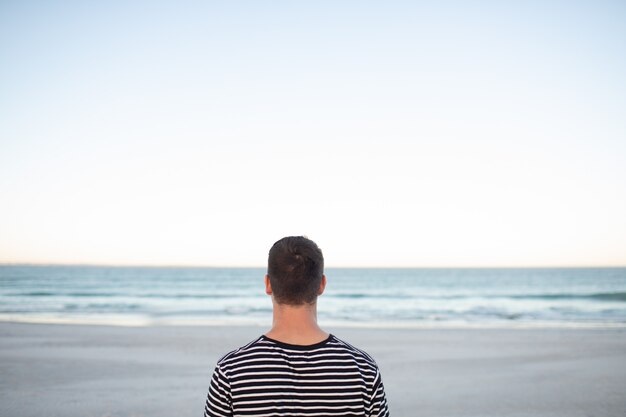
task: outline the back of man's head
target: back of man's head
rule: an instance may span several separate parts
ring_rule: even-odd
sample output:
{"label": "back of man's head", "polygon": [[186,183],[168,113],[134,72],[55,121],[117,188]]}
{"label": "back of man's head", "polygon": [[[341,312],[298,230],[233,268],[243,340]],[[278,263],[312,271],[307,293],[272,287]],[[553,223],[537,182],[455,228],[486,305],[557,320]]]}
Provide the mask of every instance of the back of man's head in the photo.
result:
{"label": "back of man's head", "polygon": [[324,263],[322,251],[312,240],[302,236],[290,236],[277,241],[272,247],[269,252],[267,273],[269,277],[275,301],[280,304],[297,305],[316,302],[323,274]]}

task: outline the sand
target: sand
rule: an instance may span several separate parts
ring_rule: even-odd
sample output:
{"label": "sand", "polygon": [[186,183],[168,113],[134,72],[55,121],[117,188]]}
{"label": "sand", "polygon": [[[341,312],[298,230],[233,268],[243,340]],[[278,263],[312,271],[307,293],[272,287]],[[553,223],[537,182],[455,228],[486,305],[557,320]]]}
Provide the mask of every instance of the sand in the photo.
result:
{"label": "sand", "polygon": [[[370,329],[326,328],[332,333],[368,351],[378,361],[386,388],[392,417],[423,416],[569,416],[626,416],[626,329]],[[210,376],[215,362],[222,354],[255,338],[267,329],[260,327],[134,327],[0,323],[0,417],[22,416],[107,417],[121,416],[180,417],[201,416]]]}

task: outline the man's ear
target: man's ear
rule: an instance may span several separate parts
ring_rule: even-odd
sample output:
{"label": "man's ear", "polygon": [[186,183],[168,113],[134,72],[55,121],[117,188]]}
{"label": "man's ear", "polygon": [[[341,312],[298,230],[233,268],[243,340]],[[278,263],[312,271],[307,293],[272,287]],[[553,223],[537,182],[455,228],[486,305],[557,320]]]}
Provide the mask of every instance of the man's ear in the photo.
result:
{"label": "man's ear", "polygon": [[323,293],[325,289],[326,283],[326,276],[324,275],[322,275],[322,278],[318,292],[318,295],[324,294]]}
{"label": "man's ear", "polygon": [[266,274],[264,279],[265,281],[265,291],[267,295],[271,295],[272,293],[271,283],[270,282],[269,275]]}

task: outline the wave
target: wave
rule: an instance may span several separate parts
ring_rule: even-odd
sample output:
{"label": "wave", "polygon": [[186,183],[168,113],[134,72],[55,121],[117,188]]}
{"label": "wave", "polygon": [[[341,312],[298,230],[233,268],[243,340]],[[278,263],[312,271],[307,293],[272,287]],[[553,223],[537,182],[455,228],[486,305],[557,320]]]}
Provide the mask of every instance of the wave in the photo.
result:
{"label": "wave", "polygon": [[514,295],[506,296],[502,298],[525,299],[544,299],[548,300],[571,299],[588,299],[602,301],[621,301],[626,302],[626,292],[611,292],[607,293],[600,293],[584,294],[566,293],[544,294],[536,294]]}
{"label": "wave", "polygon": [[337,298],[348,298],[352,299],[367,298],[383,298],[400,299],[423,298],[427,297],[416,296],[407,294],[395,294],[373,293],[333,293],[335,294],[329,293],[331,294],[325,294],[324,297]]}
{"label": "wave", "polygon": [[[336,298],[359,299],[408,299],[449,300],[475,298],[498,299],[533,300],[589,300],[613,302],[626,302],[626,292],[577,293],[514,294],[453,294],[449,295],[443,294],[431,295],[423,294],[390,294],[371,292],[341,292],[339,293],[328,293],[323,297]],[[214,294],[198,293],[134,293],[130,291],[126,293],[119,292],[75,291],[70,292],[60,291],[40,291],[15,292],[4,295],[23,297],[74,297],[79,298],[86,297],[113,298],[118,297],[168,299],[201,299],[256,298],[262,296],[255,291],[248,294],[244,293],[218,293]]]}
{"label": "wave", "polygon": [[592,293],[588,294],[574,293],[556,293],[534,294],[492,294],[434,295],[402,294],[366,293],[338,293],[325,295],[327,297],[357,299],[364,298],[377,299],[381,298],[398,299],[420,299],[439,300],[437,299],[449,300],[475,298],[498,299],[539,300],[584,299],[600,301],[621,301],[626,302],[626,292],[609,292],[605,293]]}
{"label": "wave", "polygon": [[237,298],[256,297],[257,295],[251,295],[231,293],[227,294],[195,294],[191,293],[187,294],[158,294],[154,293],[144,294],[138,294],[130,292],[126,293],[100,292],[65,292],[59,291],[55,292],[51,291],[32,291],[28,292],[20,292],[5,294],[11,296],[34,297],[73,297],[82,298],[95,297],[110,298],[119,297],[142,298],[176,299],[208,299],[231,298]]}
{"label": "wave", "polygon": [[37,297],[54,297],[58,296],[81,297],[118,297],[125,296],[125,294],[119,293],[93,292],[73,292],[51,291],[30,291],[26,292],[19,292],[8,294],[6,295],[14,296]]}

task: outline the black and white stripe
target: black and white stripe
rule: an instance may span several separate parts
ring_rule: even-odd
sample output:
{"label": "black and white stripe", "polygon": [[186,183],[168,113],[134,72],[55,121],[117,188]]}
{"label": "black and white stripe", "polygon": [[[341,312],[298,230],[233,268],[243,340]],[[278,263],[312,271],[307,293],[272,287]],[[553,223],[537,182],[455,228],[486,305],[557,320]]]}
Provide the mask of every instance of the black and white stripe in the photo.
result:
{"label": "black and white stripe", "polygon": [[368,354],[331,335],[325,341],[309,346],[292,345],[273,340],[263,335],[254,341],[223,356],[218,362],[211,380],[204,413],[205,417],[261,416],[265,417],[300,416],[328,417],[333,416],[389,416],[382,380],[376,363]]}

